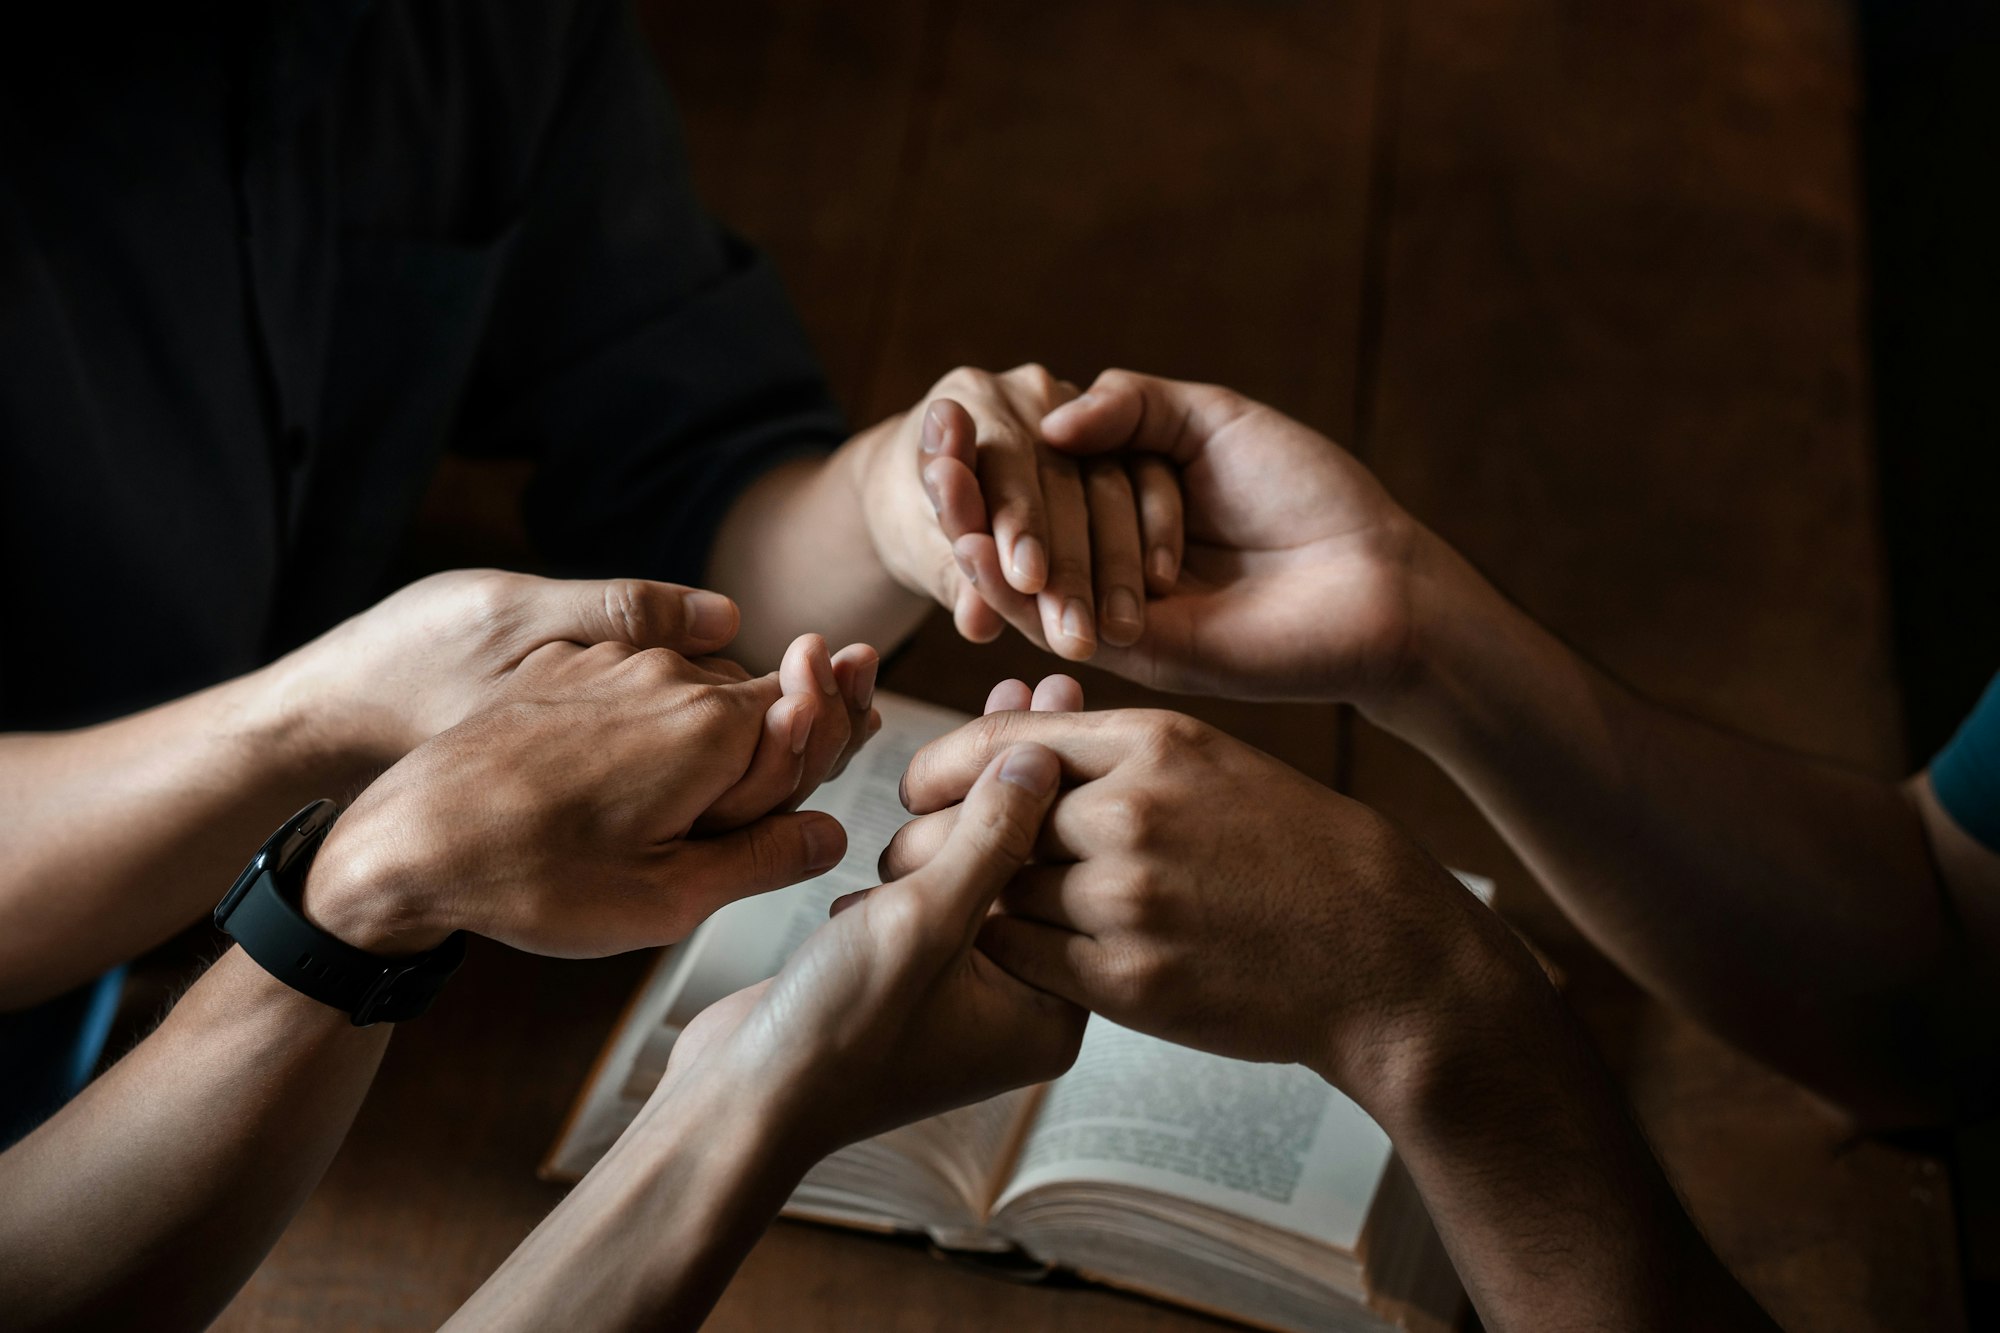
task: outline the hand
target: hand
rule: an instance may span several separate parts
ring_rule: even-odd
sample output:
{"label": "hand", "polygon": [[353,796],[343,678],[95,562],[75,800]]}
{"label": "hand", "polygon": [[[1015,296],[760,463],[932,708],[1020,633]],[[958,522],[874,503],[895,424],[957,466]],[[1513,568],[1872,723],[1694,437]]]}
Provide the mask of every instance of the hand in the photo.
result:
{"label": "hand", "polygon": [[[860,492],[877,553],[898,581],[952,609],[959,632],[976,643],[993,640],[1011,620],[1041,646],[1073,660],[1091,657],[1099,642],[1130,645],[1142,634],[1146,593],[1171,588],[1180,545],[1180,500],[1171,469],[1155,458],[1071,460],[1042,444],[1036,424],[1048,410],[1076,395],[1075,386],[1055,379],[1039,365],[1026,365],[998,376],[963,368],[943,378],[919,406],[857,439]],[[982,543],[991,565],[987,582],[975,589],[953,541]],[[1159,564],[1146,568],[1141,553],[1150,548]]]}
{"label": "hand", "polygon": [[[1156,688],[1257,698],[1346,699],[1366,705],[1391,693],[1406,675],[1411,649],[1413,566],[1434,543],[1359,463],[1323,435],[1229,390],[1112,370],[1102,374],[1085,395],[1056,407],[1039,424],[1043,435],[1056,449],[1085,458],[1128,449],[1172,462],[1185,504],[1186,549],[1173,587],[1148,606],[1145,635],[1129,647],[1109,646],[1098,664]],[[983,588],[997,575],[995,557],[979,541],[960,539],[957,547]]]}
{"label": "hand", "polygon": [[701,1013],[679,1038],[654,1104],[663,1104],[678,1089],[710,1076],[738,1080],[783,1104],[785,1120],[814,1157],[875,1133],[1062,1073],[1075,1059],[1086,1018],[1081,1009],[1009,977],[972,946],[994,897],[1027,857],[1056,790],[1060,767],[1054,754],[1034,744],[1000,752],[968,781],[961,817],[926,865],[896,883],[846,896],[775,978],[726,997]]}
{"label": "hand", "polygon": [[994,754],[1031,740],[1057,752],[1070,784],[1041,830],[1033,865],[1014,877],[980,936],[980,951],[1026,983],[1089,1008],[1122,1025],[1233,1058],[1307,1063],[1369,1107],[1403,1057],[1439,1033],[1470,1021],[1485,979],[1534,965],[1499,920],[1385,820],[1246,745],[1178,713],[1133,711],[1070,715],[1011,712],[976,720],[918,752],[904,781],[905,800],[918,817],[900,831],[883,857],[886,876],[922,873],[961,817],[952,805]]}
{"label": "hand", "polygon": [[296,710],[323,732],[326,747],[370,766],[386,765],[485,706],[530,654],[550,643],[622,643],[698,656],[718,652],[736,636],[738,609],[722,594],[638,579],[556,580],[492,570],[466,570],[437,574],[412,584],[297,650],[281,663]]}
{"label": "hand", "polygon": [[[678,941],[722,904],[821,873],[844,855],[846,834],[827,814],[783,814],[809,794],[845,749],[849,715],[822,680],[832,678],[823,641],[809,635],[794,644],[779,672],[753,679],[734,663],[618,644],[549,644],[531,654],[497,692],[494,705],[419,747],[369,787],[334,827],[306,882],[303,909],[322,928],[369,952],[394,955],[424,951],[461,929],[548,956],[593,956]],[[786,678],[807,682],[789,693]]]}

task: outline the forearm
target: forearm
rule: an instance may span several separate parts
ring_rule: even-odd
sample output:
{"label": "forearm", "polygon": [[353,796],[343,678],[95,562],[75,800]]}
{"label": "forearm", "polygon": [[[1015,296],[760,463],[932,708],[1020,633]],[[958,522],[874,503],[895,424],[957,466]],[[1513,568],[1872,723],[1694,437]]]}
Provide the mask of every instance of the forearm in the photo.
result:
{"label": "forearm", "polygon": [[1425,1037],[1400,1041],[1392,1074],[1360,1097],[1395,1142],[1486,1329],[1767,1330],[1773,1326],[1717,1260],[1689,1221],[1596,1057],[1549,984],[1511,941],[1519,959],[1489,969],[1464,1010],[1437,1015]]}
{"label": "forearm", "polygon": [[0,736],[0,809],[6,810],[6,854],[0,857],[0,1009],[19,1008],[53,996],[171,937],[211,907],[265,835],[305,802],[361,777],[361,770],[338,754],[300,701],[286,661],[128,718],[70,732]]}
{"label": "forearm", "polygon": [[356,1028],[342,1014],[287,989],[233,948],[192,987],[158,1029],[51,1120],[0,1158],[0,1305],[24,1328],[108,1327],[201,1328],[216,1316],[258,1264],[316,1184],[349,1127],[388,1040],[388,1027]]}
{"label": "forearm", "polygon": [[599,1163],[456,1314],[447,1327],[498,1331],[561,1328],[587,1333],[617,1329],[691,1329],[699,1326],[751,1247],[762,1234],[808,1165],[753,1088],[699,1075],[662,1087],[641,1116]]}
{"label": "forearm", "polygon": [[1907,1033],[1932,1008],[1923,997],[1952,968],[1952,941],[1918,821],[1897,788],[1681,717],[1641,699],[1606,677],[1505,601],[1453,554],[1433,548],[1420,575],[1412,684],[1377,719],[1434,756],[1476,801],[1589,937],[1640,981],[1732,1039],[1838,1098],[1874,1110],[1884,1094],[1929,1096],[1939,1075]]}
{"label": "forearm", "polygon": [[869,532],[855,459],[870,437],[864,434],[825,460],[800,460],[772,470],[747,488],[728,512],[711,553],[706,575],[707,585],[736,599],[742,613],[742,628],[729,653],[757,671],[775,668],[789,642],[800,633],[819,632],[836,648],[848,643],[867,643],[887,654],[913,632],[930,607],[929,599],[902,586],[884,567]]}

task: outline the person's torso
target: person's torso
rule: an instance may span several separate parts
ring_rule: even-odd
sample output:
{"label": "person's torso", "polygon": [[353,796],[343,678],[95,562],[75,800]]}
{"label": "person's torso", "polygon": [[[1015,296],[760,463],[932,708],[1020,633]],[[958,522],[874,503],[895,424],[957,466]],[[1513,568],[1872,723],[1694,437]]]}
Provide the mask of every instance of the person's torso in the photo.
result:
{"label": "person's torso", "polygon": [[12,53],[0,102],[0,538],[10,631],[0,653],[0,729],[66,725],[118,714],[249,669],[377,597],[458,409],[541,128],[558,96],[561,5],[477,3],[249,5],[268,32],[180,9],[133,10]]}

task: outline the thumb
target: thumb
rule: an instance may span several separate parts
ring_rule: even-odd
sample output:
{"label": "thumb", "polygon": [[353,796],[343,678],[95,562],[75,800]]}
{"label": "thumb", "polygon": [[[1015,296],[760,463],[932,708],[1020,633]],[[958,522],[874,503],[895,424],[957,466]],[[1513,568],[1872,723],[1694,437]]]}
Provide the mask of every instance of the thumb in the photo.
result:
{"label": "thumb", "polygon": [[1011,747],[991,761],[966,797],[950,835],[937,855],[906,882],[907,888],[953,924],[964,948],[970,945],[992,901],[1032,854],[1043,821],[1056,796],[1061,768],[1057,755],[1045,746],[1028,743]]}
{"label": "thumb", "polygon": [[741,620],[734,602],[720,593],[650,580],[623,578],[616,579],[551,581],[555,600],[549,620],[542,627],[545,639],[569,639],[580,643],[621,642],[640,648],[667,648],[691,657],[720,650],[734,638]]}
{"label": "thumb", "polygon": [[1199,453],[1204,441],[1227,414],[1228,391],[1212,386],[1165,379],[1115,368],[1101,373],[1086,393],[1047,412],[1039,425],[1044,439],[1062,453],[1095,454],[1124,449],[1164,455],[1183,466]]}
{"label": "thumb", "polygon": [[684,895],[703,917],[735,900],[798,883],[835,867],[846,853],[847,836],[839,822],[827,813],[807,811],[768,816],[727,834],[708,838],[689,838],[673,844],[667,873],[676,893]]}

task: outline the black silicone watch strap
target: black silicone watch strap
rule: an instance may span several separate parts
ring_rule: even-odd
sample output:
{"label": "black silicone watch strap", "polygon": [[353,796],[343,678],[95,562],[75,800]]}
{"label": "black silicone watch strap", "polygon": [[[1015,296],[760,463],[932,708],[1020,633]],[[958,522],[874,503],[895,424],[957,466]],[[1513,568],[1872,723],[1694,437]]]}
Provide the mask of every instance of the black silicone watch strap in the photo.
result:
{"label": "black silicone watch strap", "polygon": [[277,979],[315,1000],[348,1013],[357,1026],[411,1019],[423,1013],[463,959],[463,934],[455,934],[436,949],[410,958],[383,958],[354,947],[323,931],[306,918],[297,905],[306,872],[331,823],[332,809],[329,802],[315,802],[281,827],[264,846],[217,908],[214,921],[255,961]]}

